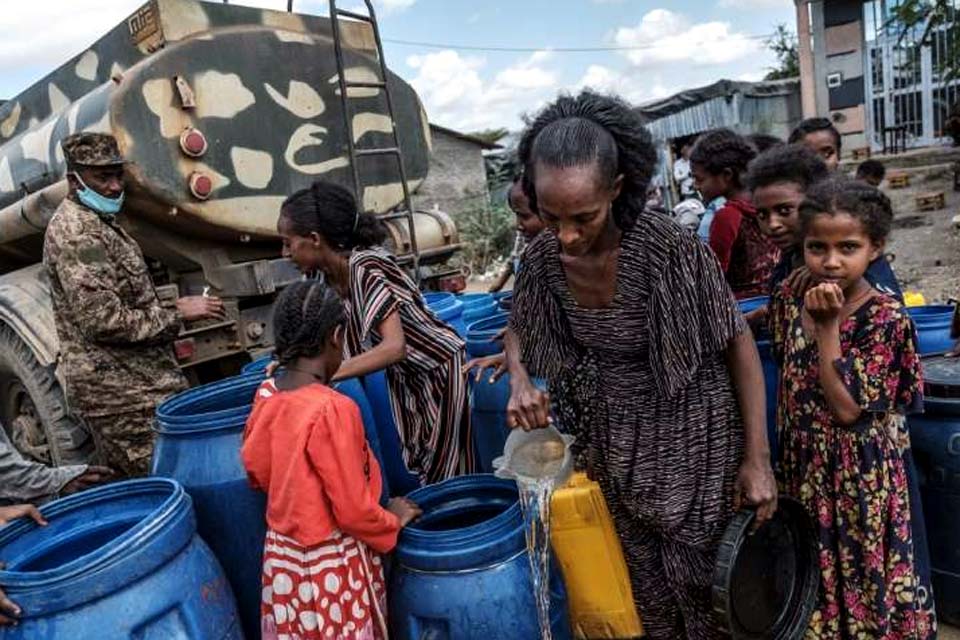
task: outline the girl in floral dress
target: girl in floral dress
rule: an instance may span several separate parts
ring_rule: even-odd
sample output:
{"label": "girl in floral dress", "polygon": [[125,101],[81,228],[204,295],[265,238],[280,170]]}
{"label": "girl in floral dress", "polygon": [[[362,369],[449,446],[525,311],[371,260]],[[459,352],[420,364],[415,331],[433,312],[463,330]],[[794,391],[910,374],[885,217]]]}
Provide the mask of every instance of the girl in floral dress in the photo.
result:
{"label": "girl in floral dress", "polygon": [[275,376],[260,387],[245,431],[241,455],[253,486],[267,491],[267,533],[263,557],[262,639],[295,638],[302,640],[326,639],[381,640],[387,637],[384,576],[379,554],[394,548],[399,530],[420,513],[415,504],[403,498],[392,499],[385,510],[378,502],[382,487],[379,465],[368,447],[358,405],[327,385],[342,362],[344,313],[341,299],[329,288],[320,282],[302,282],[289,286],[275,307],[274,327],[279,368]]}
{"label": "girl in floral dress", "polygon": [[806,638],[893,640],[933,638],[936,626],[932,600],[921,593],[915,568],[909,502],[903,452],[908,443],[904,414],[921,406],[922,376],[910,321],[900,303],[873,288],[863,276],[870,262],[882,252],[892,218],[890,199],[871,186],[835,177],[810,187],[799,213],[805,263],[815,282],[802,296],[793,293],[788,280],[775,295],[771,307],[771,323],[781,370],[779,413],[782,491],[802,502],[817,523],[821,579],[818,604]]}

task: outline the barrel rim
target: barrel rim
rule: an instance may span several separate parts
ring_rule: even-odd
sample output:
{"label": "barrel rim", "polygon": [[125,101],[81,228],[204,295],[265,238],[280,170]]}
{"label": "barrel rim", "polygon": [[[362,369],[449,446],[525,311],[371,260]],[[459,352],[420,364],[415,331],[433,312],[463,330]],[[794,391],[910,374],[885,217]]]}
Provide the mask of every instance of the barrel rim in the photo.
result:
{"label": "barrel rim", "polygon": [[[82,576],[104,571],[116,565],[169,530],[172,523],[192,514],[192,501],[182,486],[173,479],[153,477],[123,481],[91,489],[48,503],[39,509],[47,521],[109,501],[114,498],[161,493],[168,494],[159,505],[132,527],[101,547],[55,568],[39,571],[0,570],[0,585],[17,590],[45,589],[69,582]],[[40,525],[28,519],[19,519],[0,530],[0,550],[12,540],[33,530],[40,529]],[[141,563],[144,575],[152,570],[154,562]],[[186,536],[177,551],[187,544],[195,531],[195,527],[191,527],[191,536]],[[101,597],[103,594],[78,594],[85,598]],[[166,558],[153,558],[163,563]]]}
{"label": "barrel rim", "polygon": [[[435,531],[417,529],[415,524],[404,528],[401,532],[396,549],[398,561],[405,567],[433,572],[473,570],[479,566],[488,566],[508,558],[524,548],[523,520],[518,495],[517,499],[501,513],[486,521],[455,530]],[[423,501],[447,494],[455,495],[467,488],[478,489],[483,488],[510,489],[517,491],[514,481],[498,478],[491,474],[473,474],[453,478],[415,490],[407,496],[415,502]]]}

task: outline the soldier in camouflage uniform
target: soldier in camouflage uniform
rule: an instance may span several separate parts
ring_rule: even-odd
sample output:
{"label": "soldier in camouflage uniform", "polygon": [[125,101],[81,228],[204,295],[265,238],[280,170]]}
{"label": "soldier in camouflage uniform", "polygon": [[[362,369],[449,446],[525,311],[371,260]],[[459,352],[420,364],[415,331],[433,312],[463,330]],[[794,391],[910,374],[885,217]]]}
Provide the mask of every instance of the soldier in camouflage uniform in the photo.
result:
{"label": "soldier in camouflage uniform", "polygon": [[42,260],[49,276],[60,349],[60,365],[66,381],[68,402],[89,427],[103,459],[122,476],[147,475],[153,442],[152,422],[155,408],[164,398],[188,386],[176,363],[172,345],[184,321],[223,317],[223,304],[219,299],[200,296],[180,298],[173,309],[160,304],[140,248],[115,219],[123,200],[124,178],[123,160],[114,137],[93,132],[70,135],[62,141],[70,189],[69,195],[58,208],[46,231]]}

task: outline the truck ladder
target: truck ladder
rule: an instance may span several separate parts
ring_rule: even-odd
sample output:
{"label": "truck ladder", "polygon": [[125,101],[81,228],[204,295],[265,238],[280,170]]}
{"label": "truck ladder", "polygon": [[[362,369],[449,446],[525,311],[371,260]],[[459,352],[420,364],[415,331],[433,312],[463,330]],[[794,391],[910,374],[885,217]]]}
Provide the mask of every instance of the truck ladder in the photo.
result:
{"label": "truck ladder", "polygon": [[[391,156],[395,158],[404,197],[403,208],[381,217],[381,220],[406,219],[409,231],[410,254],[397,257],[402,261],[412,259],[415,281],[420,282],[419,258],[412,201],[404,162],[397,132],[392,99],[387,80],[388,76],[379,29],[371,0],[364,0],[369,15],[338,9],[336,0],[329,0],[330,13],[342,108],[348,151],[358,208],[363,209],[363,187],[357,162],[368,157]],[[375,88],[383,91],[386,99],[387,111],[391,124],[392,146],[357,150],[352,131],[352,110],[350,106],[349,93],[350,88]],[[370,24],[375,38],[377,58],[380,70],[380,80],[364,82],[348,81],[345,75],[342,41],[339,22],[341,17]]]}

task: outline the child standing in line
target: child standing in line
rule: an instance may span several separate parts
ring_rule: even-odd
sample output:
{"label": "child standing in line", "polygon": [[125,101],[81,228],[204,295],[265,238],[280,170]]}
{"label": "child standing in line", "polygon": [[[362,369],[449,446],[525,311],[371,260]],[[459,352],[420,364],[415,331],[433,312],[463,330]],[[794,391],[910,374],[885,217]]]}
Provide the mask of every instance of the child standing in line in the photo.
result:
{"label": "child standing in line", "polygon": [[[792,144],[772,149],[760,155],[750,164],[746,179],[762,230],[781,251],[781,257],[772,274],[771,292],[776,291],[782,282],[792,275],[794,288],[804,290],[810,279],[809,272],[804,266],[803,253],[799,231],[799,207],[808,188],[829,176],[829,168],[819,155],[804,145]],[[865,276],[872,286],[902,303],[903,298],[899,283],[886,257],[882,254],[870,263]]]}
{"label": "child standing in line", "polygon": [[326,285],[313,281],[291,284],[280,297],[275,308],[274,327],[279,370],[259,388],[245,431],[241,455],[252,484],[267,492],[267,524],[263,570],[262,631],[264,640],[295,637],[307,640],[333,637],[360,640],[379,640],[387,637],[384,575],[379,554],[393,549],[400,529],[421,513],[415,504],[404,498],[392,498],[386,510],[380,506],[381,476],[377,459],[370,453],[357,404],[327,386],[342,362],[344,315],[341,299]]}
{"label": "child standing in line", "polygon": [[922,406],[922,377],[910,319],[898,302],[873,288],[864,276],[870,262],[882,253],[892,218],[889,199],[871,186],[843,179],[828,179],[809,188],[799,215],[805,262],[814,284],[800,296],[786,282],[774,297],[771,310],[775,352],[781,367],[781,390],[778,409],[781,447],[781,491],[801,501],[817,523],[821,577],[818,603],[806,638],[924,640],[935,635],[936,624],[932,598],[924,598],[915,567],[910,504],[903,453],[908,443],[904,414]]}
{"label": "child standing in line", "polygon": [[508,193],[507,204],[514,214],[516,219],[516,238],[514,247],[507,264],[495,283],[488,289],[491,293],[500,291],[507,283],[511,277],[519,274],[523,252],[528,244],[543,230],[543,223],[539,216],[531,210],[528,199],[522,188],[522,174],[515,178]]}
{"label": "child standing in line", "polygon": [[885,177],[886,173],[886,169],[884,164],[878,160],[872,159],[868,159],[858,166],[856,174],[856,178],[867,183],[874,187],[879,188]]}
{"label": "child standing in line", "polygon": [[716,212],[710,227],[709,244],[717,257],[728,282],[736,297],[742,299],[767,294],[772,270],[779,258],[779,250],[762,233],[756,213],[742,180],[748,164],[756,154],[755,150],[743,137],[728,129],[720,129],[703,134],[698,140],[691,154],[692,171],[699,191],[707,202],[719,197],[726,197],[726,204]]}
{"label": "child standing in line", "polygon": [[835,171],[839,166],[842,144],[842,137],[839,132],[829,119],[820,117],[804,119],[792,132],[788,140],[790,144],[802,144],[821,156],[830,171]]}

